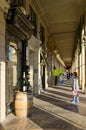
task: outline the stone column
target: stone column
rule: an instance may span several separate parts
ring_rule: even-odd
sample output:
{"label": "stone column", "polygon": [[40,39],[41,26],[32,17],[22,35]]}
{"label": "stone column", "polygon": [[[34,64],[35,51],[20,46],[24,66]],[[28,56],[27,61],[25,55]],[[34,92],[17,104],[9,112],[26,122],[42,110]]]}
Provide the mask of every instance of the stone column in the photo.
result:
{"label": "stone column", "polygon": [[86,40],[85,42],[85,95],[86,93]]}
{"label": "stone column", "polygon": [[40,91],[42,87],[42,83],[40,73],[40,49],[38,48],[36,48],[34,54],[34,58],[35,56],[34,61],[34,93],[39,94],[40,94]]}
{"label": "stone column", "polygon": [[5,65],[5,16],[9,7],[8,3],[4,0],[1,0],[0,3],[0,122],[2,122],[5,118],[6,114],[6,110],[5,97],[5,90],[6,86],[5,77],[6,72]]}
{"label": "stone column", "polygon": [[86,44],[82,43],[82,90],[85,91],[85,45]]}
{"label": "stone column", "polygon": [[76,69],[75,58],[72,66],[72,72],[76,71]]}
{"label": "stone column", "polygon": [[24,3],[24,7],[26,11],[26,14],[29,15],[29,12],[30,0],[25,0]]}
{"label": "stone column", "polygon": [[80,71],[79,78],[80,87],[82,87],[82,65],[81,54],[79,56],[79,67]]}
{"label": "stone column", "polygon": [[[6,115],[5,116],[6,112],[5,101],[5,71],[6,73],[5,68],[5,61],[0,61],[0,122],[4,120]],[[3,54],[4,52],[4,47],[3,49]],[[0,46],[0,50],[1,52],[1,48]]]}
{"label": "stone column", "polygon": [[29,54],[29,65],[33,67],[33,93],[36,93],[37,94],[41,92],[39,91],[41,86],[40,69],[40,43],[41,41],[37,39],[37,38],[32,35],[30,39],[28,41],[28,48],[30,53]]}
{"label": "stone column", "polygon": [[78,51],[77,49],[76,56],[76,71],[78,74]]}

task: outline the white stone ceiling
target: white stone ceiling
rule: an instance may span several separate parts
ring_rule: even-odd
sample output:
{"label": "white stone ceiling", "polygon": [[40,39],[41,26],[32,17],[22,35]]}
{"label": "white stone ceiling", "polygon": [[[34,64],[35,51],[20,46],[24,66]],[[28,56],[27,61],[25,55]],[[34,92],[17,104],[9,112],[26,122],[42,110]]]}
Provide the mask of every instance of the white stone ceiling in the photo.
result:
{"label": "white stone ceiling", "polygon": [[71,65],[72,59],[72,55],[74,43],[77,29],[79,23],[80,17],[83,13],[86,4],[86,0],[35,0],[35,3],[36,1],[38,7],[40,8],[40,12],[44,18],[45,21],[49,32],[51,37],[52,37],[55,45],[55,49],[57,49],[62,58],[66,65]]}

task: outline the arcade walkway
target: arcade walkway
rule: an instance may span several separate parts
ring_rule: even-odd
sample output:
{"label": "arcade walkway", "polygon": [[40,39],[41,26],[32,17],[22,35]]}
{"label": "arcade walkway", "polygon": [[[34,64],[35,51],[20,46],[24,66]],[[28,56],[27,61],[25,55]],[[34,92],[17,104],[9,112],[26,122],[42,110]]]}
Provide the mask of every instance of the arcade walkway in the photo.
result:
{"label": "arcade walkway", "polygon": [[5,121],[1,124],[0,129],[1,130],[86,130],[86,95],[82,94],[82,92],[80,92],[80,103],[79,103],[75,105],[71,103],[72,95],[70,84],[69,86],[67,83],[66,87],[64,86],[61,88],[58,86],[49,87],[46,91],[43,91],[40,95],[36,96],[34,96],[34,106],[32,112],[33,113],[31,117],[25,118],[20,118],[16,117],[12,114],[9,115]]}

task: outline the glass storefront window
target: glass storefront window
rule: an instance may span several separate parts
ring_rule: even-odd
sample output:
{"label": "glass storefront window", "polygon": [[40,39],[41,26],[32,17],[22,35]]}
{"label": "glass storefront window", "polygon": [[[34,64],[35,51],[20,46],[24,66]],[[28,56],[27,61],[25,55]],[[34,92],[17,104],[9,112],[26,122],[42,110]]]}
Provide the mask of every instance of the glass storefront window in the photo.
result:
{"label": "glass storefront window", "polygon": [[12,61],[17,62],[17,51],[14,47],[10,46],[9,47],[9,52],[8,57],[9,61]]}

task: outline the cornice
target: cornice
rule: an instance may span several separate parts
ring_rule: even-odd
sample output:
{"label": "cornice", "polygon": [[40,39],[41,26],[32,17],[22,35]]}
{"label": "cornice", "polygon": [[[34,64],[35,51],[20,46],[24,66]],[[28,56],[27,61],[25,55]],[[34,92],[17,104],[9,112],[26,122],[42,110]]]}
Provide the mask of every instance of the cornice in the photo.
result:
{"label": "cornice", "polygon": [[6,1],[7,0],[0,0],[0,8],[3,12],[7,13],[10,6],[7,1],[6,3]]}
{"label": "cornice", "polygon": [[37,12],[40,17],[40,18],[44,24],[47,29],[48,29],[48,24],[44,15],[40,6],[39,5],[38,1],[32,0],[31,1],[31,2],[34,6]]}

